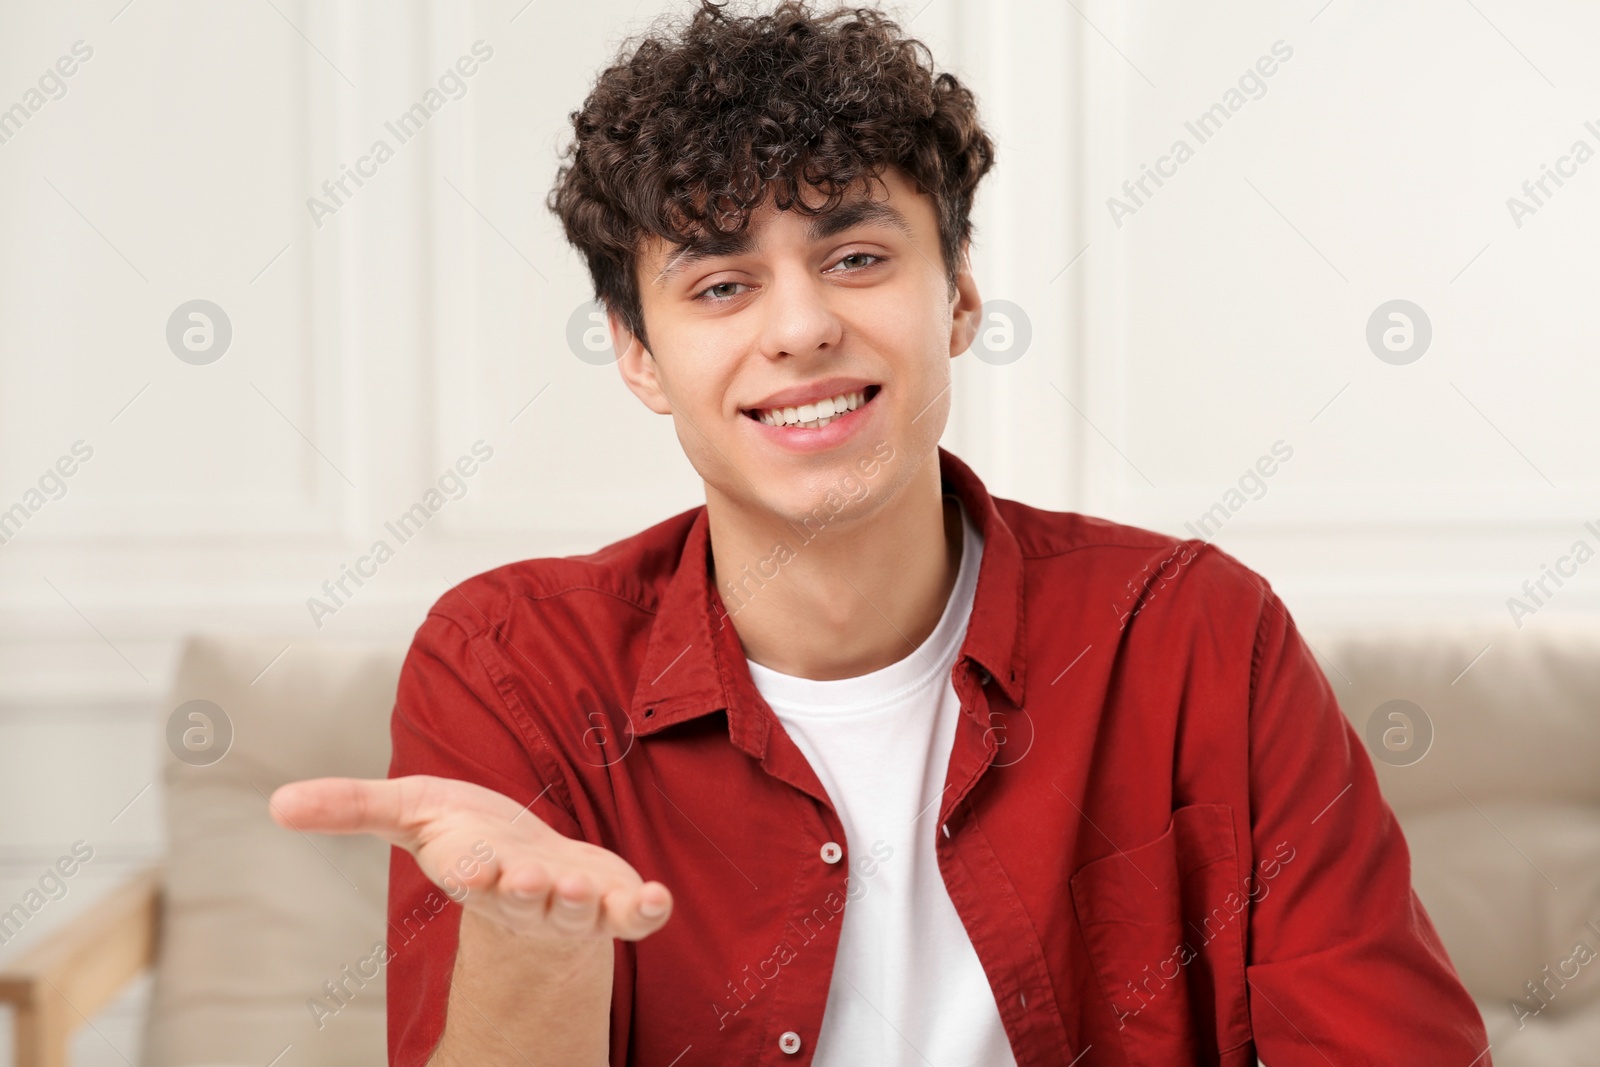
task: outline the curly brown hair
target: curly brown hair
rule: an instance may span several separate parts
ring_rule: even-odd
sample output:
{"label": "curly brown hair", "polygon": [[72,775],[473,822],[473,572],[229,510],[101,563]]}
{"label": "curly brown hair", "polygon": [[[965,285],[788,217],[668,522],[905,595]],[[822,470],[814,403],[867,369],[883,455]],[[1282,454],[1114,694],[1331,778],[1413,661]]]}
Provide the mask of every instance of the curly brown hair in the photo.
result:
{"label": "curly brown hair", "polygon": [[[622,42],[616,61],[599,75],[581,109],[570,113],[573,135],[545,205],[561,219],[567,239],[585,256],[597,300],[620,313],[624,323],[648,347],[634,266],[642,238],[652,233],[679,247],[696,247],[706,229],[721,235],[741,232],[770,192],[777,208],[814,216],[834,209],[857,180],[876,181],[881,167],[894,165],[935,202],[940,245],[951,293],[973,227],[969,217],[977,185],[994,163],[994,144],[979,123],[975,97],[954,75],[932,70],[931,53],[921,41],[903,37],[897,24],[875,9],[846,7],[815,15],[804,0],[784,0],[768,14],[730,19],[716,0],[702,0],[686,24],[652,28],[628,55],[634,37]],[[828,197],[813,208],[798,197],[801,180]]]}

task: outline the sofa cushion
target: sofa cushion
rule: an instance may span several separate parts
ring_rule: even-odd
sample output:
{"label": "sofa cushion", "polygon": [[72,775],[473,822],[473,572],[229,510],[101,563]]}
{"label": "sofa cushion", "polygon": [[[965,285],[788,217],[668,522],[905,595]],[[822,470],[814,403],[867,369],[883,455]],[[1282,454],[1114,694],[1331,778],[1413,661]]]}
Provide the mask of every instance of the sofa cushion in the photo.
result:
{"label": "sofa cushion", "polygon": [[1486,1024],[1494,1067],[1591,1067],[1596,1062],[1594,1050],[1600,1049],[1600,1012],[1573,1013],[1561,1016],[1543,1015],[1523,1020],[1520,1026],[1503,1001],[1479,1001],[1478,1006]]}
{"label": "sofa cushion", "polygon": [[[1457,971],[1474,996],[1498,1003],[1498,1013],[1510,1015],[1513,1000],[1546,1019],[1582,1011],[1600,1011],[1600,819],[1588,807],[1524,802],[1487,802],[1415,815],[1402,823],[1413,861],[1413,885],[1446,946]],[[1524,984],[1550,981],[1542,1000],[1529,993]],[[1571,959],[1579,941],[1586,947],[1575,955],[1594,959],[1585,965]]]}
{"label": "sofa cushion", "polygon": [[[169,734],[164,775],[168,854],[162,931],[142,1061],[149,1067],[261,1067],[285,1052],[279,1067],[312,1067],[385,1062],[385,983],[377,948],[385,940],[388,844],[367,835],[329,836],[286,831],[270,819],[267,796],[287,781],[329,775],[385,777],[389,760],[388,726],[405,646],[295,643],[283,639],[201,636],[186,641],[167,709],[204,699],[220,708],[233,737],[220,759],[203,748],[205,729],[220,739],[225,724],[181,716]],[[182,740],[185,730],[200,751],[191,751]]]}
{"label": "sofa cushion", "polygon": [[[1517,629],[1508,623],[1438,627],[1368,627],[1308,635],[1342,708],[1366,743],[1382,790],[1397,815],[1411,852],[1414,886],[1469,991],[1479,1002],[1498,1067],[1573,1067],[1594,1062],[1592,1050],[1600,1047],[1600,777],[1594,766],[1600,747],[1600,624],[1591,618],[1551,616]],[[1380,709],[1395,699],[1416,705],[1392,725],[1424,728],[1432,737],[1425,751],[1384,751],[1381,734],[1391,721]]]}
{"label": "sofa cushion", "polygon": [[1492,800],[1536,800],[1587,805],[1600,813],[1600,774],[1595,773],[1595,755],[1600,749],[1600,669],[1600,622],[1582,618],[1533,620],[1519,632],[1508,623],[1441,627],[1418,626],[1330,630],[1310,636],[1342,709],[1364,738],[1377,710],[1391,700],[1407,700],[1421,709],[1433,737],[1424,757],[1414,762],[1373,757],[1383,795],[1402,818],[1415,811]]}

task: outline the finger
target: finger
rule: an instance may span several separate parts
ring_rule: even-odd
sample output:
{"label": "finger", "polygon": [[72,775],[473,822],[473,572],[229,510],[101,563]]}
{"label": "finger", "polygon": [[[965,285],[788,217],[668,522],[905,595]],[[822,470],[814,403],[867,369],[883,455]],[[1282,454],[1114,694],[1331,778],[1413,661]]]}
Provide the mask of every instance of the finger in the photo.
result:
{"label": "finger", "polygon": [[273,819],[281,826],[302,831],[340,834],[371,833],[402,847],[411,848],[416,844],[416,828],[425,817],[423,807],[426,790],[411,778],[371,779],[328,777],[288,783],[274,791],[268,802]]}
{"label": "finger", "polygon": [[541,907],[546,903],[545,899],[553,887],[555,880],[543,865],[536,863],[525,863],[513,869],[502,869],[495,888],[513,902],[532,903]]}
{"label": "finger", "polygon": [[672,898],[669,890],[660,882],[651,881],[632,889],[616,889],[607,894],[603,903],[606,921],[616,937],[626,940],[640,940],[659,930],[670,918],[672,907]]}
{"label": "finger", "polygon": [[550,933],[546,916],[550,908],[555,879],[546,868],[538,864],[523,863],[512,871],[503,870],[498,881],[480,899],[480,908],[497,914],[498,920],[512,929],[527,934]]}
{"label": "finger", "polygon": [[557,878],[551,892],[546,920],[553,932],[569,936],[585,936],[594,934],[598,930],[599,910],[599,894],[589,877],[581,872],[568,872]]}
{"label": "finger", "polygon": [[[430,775],[409,775],[390,779],[322,778],[290,783],[277,789],[268,801],[279,824],[329,833],[374,833],[409,849],[416,838],[396,839],[421,828],[423,824],[449,813],[471,813],[509,821],[522,811],[521,805],[506,796],[472,782]],[[529,828],[545,827],[541,819],[528,819]]]}

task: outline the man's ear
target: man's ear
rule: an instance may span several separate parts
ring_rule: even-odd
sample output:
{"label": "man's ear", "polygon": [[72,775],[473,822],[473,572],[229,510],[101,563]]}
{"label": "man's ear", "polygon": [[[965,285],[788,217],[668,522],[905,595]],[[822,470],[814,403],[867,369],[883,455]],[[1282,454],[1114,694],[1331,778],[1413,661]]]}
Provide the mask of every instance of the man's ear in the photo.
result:
{"label": "man's ear", "polygon": [[657,377],[655,359],[639,338],[626,326],[620,313],[613,309],[607,309],[608,326],[614,351],[618,353],[617,366],[628,388],[652,411],[658,414],[671,414],[671,408]]}
{"label": "man's ear", "polygon": [[952,296],[950,355],[953,359],[970,348],[982,323],[982,300],[972,273],[968,256],[968,243],[963,241],[959,268],[956,278],[956,293]]}

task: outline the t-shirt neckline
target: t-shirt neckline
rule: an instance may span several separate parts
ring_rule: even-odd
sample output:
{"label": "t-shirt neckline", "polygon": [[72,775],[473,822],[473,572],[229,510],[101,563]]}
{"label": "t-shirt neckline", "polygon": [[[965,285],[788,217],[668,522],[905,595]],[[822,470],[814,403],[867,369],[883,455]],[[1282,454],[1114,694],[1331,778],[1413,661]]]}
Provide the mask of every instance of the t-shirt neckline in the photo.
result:
{"label": "t-shirt neckline", "polygon": [[769,705],[784,712],[829,715],[865,711],[893,701],[948,674],[956,657],[970,617],[981,559],[983,539],[958,495],[944,493],[957,501],[962,523],[962,550],[957,576],[937,625],[918,648],[895,662],[868,673],[848,678],[822,680],[805,678],[776,671],[746,658],[753,682]]}

